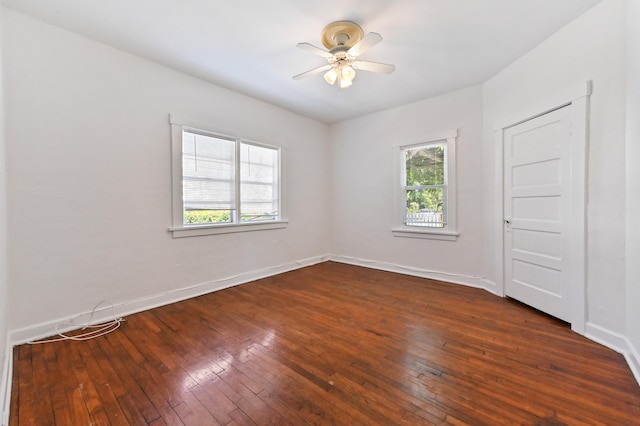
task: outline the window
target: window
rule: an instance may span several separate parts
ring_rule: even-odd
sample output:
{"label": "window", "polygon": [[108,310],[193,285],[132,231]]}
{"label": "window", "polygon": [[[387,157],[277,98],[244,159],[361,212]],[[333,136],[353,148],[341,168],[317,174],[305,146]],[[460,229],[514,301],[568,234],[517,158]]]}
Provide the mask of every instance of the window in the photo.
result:
{"label": "window", "polygon": [[393,229],[394,235],[401,236],[455,240],[457,234],[455,224],[455,141],[457,134],[456,130],[406,144],[398,147],[400,169],[398,174],[400,182],[399,194],[396,198],[399,222],[400,226]]}
{"label": "window", "polygon": [[403,153],[404,176],[403,181],[405,193],[405,225],[410,226],[418,226],[440,228],[445,226],[447,218],[447,176],[446,159],[447,151],[446,141],[433,144],[404,148]]}
{"label": "window", "polygon": [[286,222],[282,220],[280,188],[281,162],[281,149],[277,147],[180,125],[172,124],[173,168],[173,226],[169,229],[174,232],[174,237],[234,232],[283,227]]}

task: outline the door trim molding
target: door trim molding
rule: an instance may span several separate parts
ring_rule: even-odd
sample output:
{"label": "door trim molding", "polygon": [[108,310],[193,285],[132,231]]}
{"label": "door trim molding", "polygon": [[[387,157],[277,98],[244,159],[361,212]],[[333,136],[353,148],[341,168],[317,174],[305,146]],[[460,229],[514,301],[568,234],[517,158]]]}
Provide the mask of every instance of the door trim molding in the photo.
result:
{"label": "door trim molding", "polygon": [[503,151],[505,129],[553,111],[564,106],[570,108],[571,126],[571,198],[573,215],[570,219],[570,248],[571,258],[569,266],[571,280],[570,287],[571,300],[570,307],[571,326],[572,330],[582,335],[586,333],[587,292],[587,276],[586,272],[587,252],[586,238],[587,222],[586,216],[587,196],[587,162],[589,99],[592,92],[592,80],[554,94],[546,99],[523,106],[519,111],[506,117],[501,118],[498,125],[493,127],[496,172],[495,177],[495,200],[494,241],[496,249],[495,260],[496,294],[505,297],[503,202],[504,193],[503,189],[504,181],[503,170],[504,160]]}
{"label": "door trim molding", "polygon": [[537,117],[567,105],[580,98],[588,97],[592,94],[593,84],[592,80],[580,83],[544,97],[541,99],[527,104],[498,118],[492,127],[496,133],[505,129]]}

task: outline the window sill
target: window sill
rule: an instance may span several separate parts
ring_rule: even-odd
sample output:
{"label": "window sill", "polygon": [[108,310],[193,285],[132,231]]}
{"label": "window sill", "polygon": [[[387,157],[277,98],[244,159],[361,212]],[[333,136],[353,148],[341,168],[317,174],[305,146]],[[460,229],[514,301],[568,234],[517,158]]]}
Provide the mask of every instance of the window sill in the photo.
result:
{"label": "window sill", "polygon": [[450,241],[456,241],[460,233],[453,231],[440,230],[428,229],[416,229],[405,227],[400,228],[392,228],[392,234],[396,237],[428,239]]}
{"label": "window sill", "polygon": [[199,236],[256,231],[265,230],[286,228],[288,224],[288,220],[277,220],[279,221],[274,221],[255,223],[245,223],[209,225],[199,225],[176,227],[170,227],[169,230],[173,234],[173,238],[178,238]]}

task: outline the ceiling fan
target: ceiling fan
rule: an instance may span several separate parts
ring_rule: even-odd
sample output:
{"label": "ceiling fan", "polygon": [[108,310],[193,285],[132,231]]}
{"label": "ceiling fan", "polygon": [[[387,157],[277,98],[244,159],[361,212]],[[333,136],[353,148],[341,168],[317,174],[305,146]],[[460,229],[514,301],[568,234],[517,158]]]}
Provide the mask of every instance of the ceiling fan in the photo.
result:
{"label": "ceiling fan", "polygon": [[355,70],[361,70],[389,74],[396,70],[394,65],[368,61],[358,60],[357,57],[373,46],[382,41],[382,36],[372,31],[365,36],[360,26],[350,21],[337,21],[326,26],[322,32],[322,43],[328,50],[324,50],[308,43],[298,43],[297,47],[327,59],[328,64],[316,68],[294,76],[293,79],[300,79],[324,72],[324,80],[331,85],[338,82],[338,86],[342,89],[350,87],[355,76]]}

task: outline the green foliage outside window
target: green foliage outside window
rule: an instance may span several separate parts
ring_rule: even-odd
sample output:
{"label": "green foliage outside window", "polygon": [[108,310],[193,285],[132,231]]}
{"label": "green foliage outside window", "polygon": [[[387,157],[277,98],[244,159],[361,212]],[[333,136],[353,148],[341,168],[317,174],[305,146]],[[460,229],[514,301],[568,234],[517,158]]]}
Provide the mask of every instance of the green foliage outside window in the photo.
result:
{"label": "green foliage outside window", "polygon": [[[231,210],[184,210],[183,214],[185,224],[199,224],[222,223],[231,223]],[[253,213],[244,213],[241,217],[241,222],[276,220],[276,214]]]}
{"label": "green foliage outside window", "polygon": [[231,210],[184,210],[184,224],[197,224],[218,223],[222,223],[231,222]]}
{"label": "green foliage outside window", "polygon": [[421,211],[436,212],[442,212],[443,208],[443,198],[442,189],[438,188],[433,189],[417,190],[407,190],[407,213],[410,214],[417,213]]}

